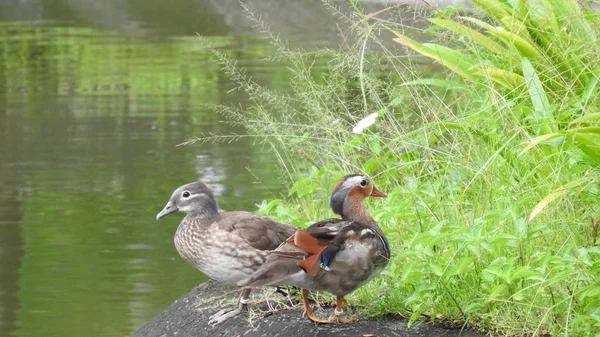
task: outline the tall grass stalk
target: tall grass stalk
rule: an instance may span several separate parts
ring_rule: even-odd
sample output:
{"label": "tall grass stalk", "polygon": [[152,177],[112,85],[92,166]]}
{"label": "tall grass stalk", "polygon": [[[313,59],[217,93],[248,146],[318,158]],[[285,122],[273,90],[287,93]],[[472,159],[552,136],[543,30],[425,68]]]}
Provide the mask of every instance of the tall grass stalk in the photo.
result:
{"label": "tall grass stalk", "polygon": [[[555,335],[590,336],[600,332],[600,250],[590,217],[599,208],[600,120],[598,80],[600,76],[599,20],[596,13],[572,0],[511,1],[477,0],[479,16],[464,16],[453,8],[432,11],[427,29],[408,29],[399,18],[400,7],[366,15],[354,1],[354,13],[348,14],[328,2],[337,20],[347,23],[357,43],[338,49],[294,50],[276,36],[258,16],[247,10],[277,50],[270,60],[290,65],[290,91],[280,93],[254,82],[225,54],[215,51],[216,59],[254,103],[247,109],[224,106],[214,107],[234,123],[246,125],[249,133],[263,136],[291,178],[290,200],[264,201],[258,211],[293,223],[305,224],[330,216],[326,199],[337,177],[347,172],[370,173],[379,189],[389,192],[389,198],[369,204],[375,219],[382,226],[393,248],[393,257],[383,275],[353,294],[351,302],[363,305],[366,314],[400,313],[414,322],[419,319],[444,320],[510,335]],[[361,134],[349,132],[360,120],[377,111],[376,123]],[[423,67],[423,58],[436,61],[435,67]],[[407,49],[415,53],[410,57],[402,56]]]}

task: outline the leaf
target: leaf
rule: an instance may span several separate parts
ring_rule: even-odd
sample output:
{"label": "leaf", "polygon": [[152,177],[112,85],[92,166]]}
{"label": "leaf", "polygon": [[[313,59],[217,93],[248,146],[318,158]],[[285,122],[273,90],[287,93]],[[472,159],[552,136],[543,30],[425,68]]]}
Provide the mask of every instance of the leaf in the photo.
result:
{"label": "leaf", "polygon": [[506,17],[518,14],[508,6],[499,1],[495,0],[472,0],[473,3],[479,7],[484,11],[486,15],[494,19],[499,22],[500,22],[503,17]]}
{"label": "leaf", "polygon": [[527,58],[522,58],[522,66],[523,72],[534,110],[534,118],[540,127],[540,133],[544,134],[554,132],[552,112],[545,90],[532,64]]}
{"label": "leaf", "polygon": [[468,80],[472,81],[476,81],[477,78],[470,69],[476,62],[459,52],[443,46],[434,44],[422,44],[403,35],[398,32],[394,31],[394,34],[398,36],[392,40],[408,47],[423,55],[431,58]]}
{"label": "leaf", "polygon": [[372,175],[376,173],[378,171],[383,168],[384,162],[379,158],[370,158],[362,165],[363,169],[367,174]]}
{"label": "leaf", "polygon": [[550,105],[548,100],[544,89],[540,80],[531,63],[527,58],[523,58],[522,63],[522,67],[524,76],[527,84],[529,88],[530,94],[534,109],[542,112],[547,113]]}
{"label": "leaf", "polygon": [[497,37],[503,41],[508,45],[513,47],[522,57],[535,58],[540,58],[541,56],[538,50],[525,39],[513,33],[509,32],[505,30],[501,27],[487,31],[492,35]]}
{"label": "leaf", "polygon": [[511,276],[511,280],[514,281],[523,278],[527,278],[529,277],[538,275],[538,273],[534,271],[531,270],[529,266],[525,266],[518,268]]}
{"label": "leaf", "polygon": [[495,267],[490,267],[483,270],[485,272],[495,276],[503,280],[508,281],[507,272],[499,268]]}
{"label": "leaf", "polygon": [[[547,23],[543,26],[549,26],[553,30],[549,33],[555,36],[562,33],[559,22],[553,12],[553,8],[551,4],[546,0],[540,0],[539,4],[540,3],[543,7],[546,10],[538,15],[539,12],[535,11],[531,11],[531,17],[535,19],[545,20],[542,22]],[[536,23],[540,23],[538,20]]]}
{"label": "leaf", "polygon": [[474,259],[473,257],[462,257],[451,270],[449,273],[451,275],[455,275],[467,273],[472,271],[472,268],[470,268]]}
{"label": "leaf", "polygon": [[600,297],[600,286],[594,284],[592,285],[587,287],[579,294],[580,299],[584,299],[587,297],[596,298]]}
{"label": "leaf", "polygon": [[529,141],[529,145],[528,145],[517,155],[520,156],[524,154],[524,153],[528,151],[532,148],[540,144],[563,135],[563,133],[559,132],[555,133],[553,133],[540,136],[534,138]]}
{"label": "leaf", "polygon": [[528,218],[528,222],[534,219],[547,205],[556,199],[567,193],[570,190],[566,189],[564,189],[559,191],[551,193],[541,200],[534,208],[530,214]]}
{"label": "leaf", "polygon": [[288,196],[292,196],[295,193],[300,197],[310,193],[313,193],[316,188],[318,188],[318,185],[313,181],[312,177],[306,177],[295,182],[294,184],[288,193]]}
{"label": "leaf", "polygon": [[429,266],[432,272],[438,277],[443,275],[443,270],[439,265],[434,263],[430,263]]}
{"label": "leaf", "polygon": [[485,30],[491,30],[495,29],[495,27],[481,20],[471,17],[460,16],[459,18],[462,20],[465,20],[474,24]]}
{"label": "leaf", "polygon": [[581,41],[591,40],[589,42],[595,42],[595,29],[592,28],[580,11],[580,6],[576,1],[570,0],[552,0],[550,1],[554,8],[554,15],[561,21],[569,23],[569,30],[576,35],[577,39]]}
{"label": "leaf", "polygon": [[475,256],[479,259],[481,257],[481,253],[480,249],[476,245],[470,244],[468,246],[467,244],[467,249]]}
{"label": "leaf", "polygon": [[592,178],[585,177],[570,182],[561,187],[554,192],[551,193],[542,199],[533,209],[528,218],[528,222],[532,220],[550,203],[570,191],[571,189],[589,181]]}
{"label": "leaf", "polygon": [[513,235],[506,233],[502,234],[495,235],[492,239],[491,237],[490,243],[494,245],[499,245],[503,247],[506,245],[508,241],[516,241],[517,237]]}
{"label": "leaf", "polygon": [[596,121],[600,120],[600,113],[590,113],[575,119],[576,120],[571,121],[570,124],[585,123]]}
{"label": "leaf", "polygon": [[492,290],[489,296],[489,299],[492,299],[501,298],[508,294],[508,286],[505,284],[502,284],[495,286]]}
{"label": "leaf", "polygon": [[570,129],[566,132],[568,133],[571,134],[578,134],[582,133],[591,134],[600,134],[600,127],[578,127],[580,128],[576,128]]}
{"label": "leaf", "polygon": [[586,86],[585,86],[582,99],[583,99],[583,102],[587,102],[595,96],[596,90],[598,86],[598,79],[596,78],[592,78],[594,79],[589,80]]}
{"label": "leaf", "polygon": [[[536,137],[530,140],[528,145],[518,154],[518,157],[522,155],[533,147],[552,139],[562,136],[568,135],[573,136],[575,140],[587,147],[593,150],[598,148],[599,144],[592,139],[581,134],[600,135],[600,127],[580,127],[578,128],[572,128],[564,132],[558,132],[544,135]],[[598,152],[597,155],[600,155]]]}
{"label": "leaf", "polygon": [[540,223],[533,225],[529,225],[527,231],[527,238],[532,238],[536,237],[538,233],[540,233],[544,230],[548,228],[548,225],[545,223]]}
{"label": "leaf", "polygon": [[593,138],[587,135],[578,133],[574,135],[575,142],[579,149],[587,155],[589,160],[594,164],[600,164],[600,144],[596,142]]}
{"label": "leaf", "polygon": [[469,39],[473,41],[486,48],[492,52],[498,54],[505,54],[508,50],[488,37],[467,26],[460,24],[454,21],[441,19],[431,18],[429,21],[443,28],[445,28]]}
{"label": "leaf", "polygon": [[403,282],[409,282],[413,280],[415,280],[415,275],[420,276],[419,273],[413,272],[413,270],[420,262],[416,259],[412,261],[407,263],[402,269],[402,274],[400,280]]}
{"label": "leaf", "polygon": [[373,153],[378,154],[381,152],[381,143],[378,137],[374,136],[372,137],[367,137],[366,140],[367,143],[373,152]]}
{"label": "leaf", "polygon": [[516,18],[511,16],[512,17],[503,17],[500,22],[501,22],[506,30],[518,36],[531,45],[533,46],[537,45],[533,41],[531,36],[527,28],[522,21]]}
{"label": "leaf", "polygon": [[269,215],[274,208],[278,206],[282,205],[282,201],[278,199],[276,199],[268,202],[264,200],[260,203],[262,204],[257,205],[258,209],[256,211],[257,214],[265,215]]}
{"label": "leaf", "polygon": [[526,82],[523,76],[507,70],[492,68],[486,68],[478,71],[474,74],[480,74],[488,77],[495,82],[503,86],[507,89],[512,91],[522,86]]}
{"label": "leaf", "polygon": [[414,85],[420,85],[435,86],[449,89],[464,93],[468,93],[469,92],[468,88],[458,83],[445,80],[437,79],[418,79],[416,80],[410,81],[402,83],[403,86]]}

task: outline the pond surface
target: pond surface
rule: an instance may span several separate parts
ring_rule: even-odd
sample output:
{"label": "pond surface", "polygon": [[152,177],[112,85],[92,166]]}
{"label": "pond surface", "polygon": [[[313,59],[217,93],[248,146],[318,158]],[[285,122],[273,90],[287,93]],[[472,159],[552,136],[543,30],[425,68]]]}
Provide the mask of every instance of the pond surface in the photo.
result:
{"label": "pond surface", "polygon": [[[262,84],[280,90],[286,86],[286,65],[266,64],[260,60],[272,53],[272,47],[251,31],[251,23],[237,1],[149,0],[50,0],[28,1],[6,0],[0,6],[0,204],[0,336],[126,336],[205,278],[179,258],[171,241],[181,213],[156,221],[155,216],[177,186],[200,178],[214,189],[223,209],[253,210],[260,201],[285,194],[276,158],[259,143],[247,138],[236,142],[176,146],[191,137],[217,133],[244,133],[244,129],[231,127],[206,106],[212,104],[247,104],[244,94],[230,91],[234,85],[213,61],[196,34],[203,35],[246,67],[249,75]],[[277,32],[299,45],[316,45],[336,40],[337,28],[331,13],[318,1],[261,1],[249,2]]]}

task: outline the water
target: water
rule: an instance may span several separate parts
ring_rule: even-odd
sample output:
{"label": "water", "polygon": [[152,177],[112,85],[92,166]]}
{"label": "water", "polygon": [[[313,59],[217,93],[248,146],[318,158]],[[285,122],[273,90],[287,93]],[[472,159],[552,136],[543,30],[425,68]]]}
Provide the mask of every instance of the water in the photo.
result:
{"label": "water", "polygon": [[[281,196],[286,190],[279,179],[276,157],[249,138],[237,142],[175,146],[190,137],[216,133],[245,133],[242,128],[233,128],[205,106],[209,104],[248,104],[242,92],[229,92],[234,86],[207,53],[196,34],[206,35],[211,42],[240,61],[255,80],[274,88],[285,88],[287,67],[259,61],[274,50],[255,34],[238,1],[86,0],[27,1],[9,0],[0,5],[0,213],[0,336],[126,336],[205,278],[179,258],[171,241],[182,214],[154,220],[175,187],[200,178],[214,189],[223,209],[253,210],[261,200]],[[249,1],[280,34],[297,44],[316,45],[337,41],[337,26],[330,13],[319,1]]]}

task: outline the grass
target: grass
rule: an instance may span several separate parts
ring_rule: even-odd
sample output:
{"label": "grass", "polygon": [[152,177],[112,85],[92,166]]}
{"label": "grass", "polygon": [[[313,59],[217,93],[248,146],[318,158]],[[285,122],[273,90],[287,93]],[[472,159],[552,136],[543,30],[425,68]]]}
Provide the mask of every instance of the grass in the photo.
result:
{"label": "grass", "polygon": [[[393,249],[393,257],[382,275],[350,296],[351,303],[366,305],[373,316],[396,312],[410,318],[411,324],[420,319],[442,320],[512,336],[535,336],[552,335],[591,336],[600,332],[600,250],[593,218],[599,206],[600,152],[599,101],[600,51],[598,14],[574,1],[545,0],[534,2],[521,1],[477,0],[479,16],[464,16],[454,8],[433,11],[427,29],[409,29],[399,24],[398,7],[368,16],[353,2],[354,13],[349,15],[327,2],[338,20],[349,23],[357,43],[344,49],[295,50],[288,47],[248,8],[250,15],[278,50],[269,61],[287,63],[290,70],[290,91],[283,93],[263,87],[249,79],[228,55],[215,51],[216,59],[254,102],[249,109],[216,106],[232,123],[241,124],[270,145],[292,183],[288,200],[263,201],[258,212],[301,226],[332,215],[327,208],[327,198],[337,178],[350,171],[371,174],[378,188],[390,195],[387,199],[368,202],[373,215],[386,234]],[[360,120],[377,111],[376,123],[360,134],[349,132]],[[439,68],[423,68],[423,58],[436,60]],[[326,71],[316,72],[313,64],[326,62]],[[217,135],[203,140],[226,139],[230,136]],[[413,52],[409,58],[401,55],[407,50]]]}

